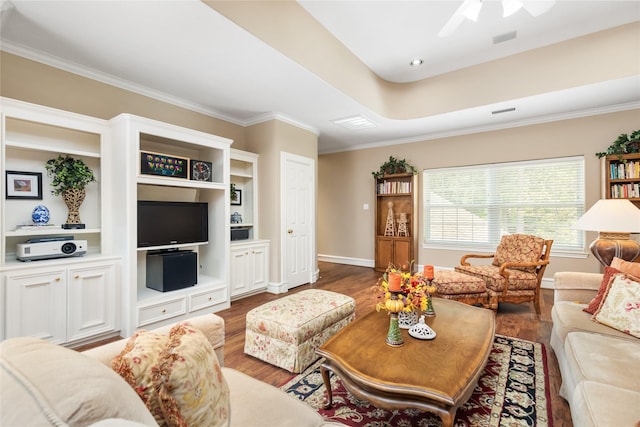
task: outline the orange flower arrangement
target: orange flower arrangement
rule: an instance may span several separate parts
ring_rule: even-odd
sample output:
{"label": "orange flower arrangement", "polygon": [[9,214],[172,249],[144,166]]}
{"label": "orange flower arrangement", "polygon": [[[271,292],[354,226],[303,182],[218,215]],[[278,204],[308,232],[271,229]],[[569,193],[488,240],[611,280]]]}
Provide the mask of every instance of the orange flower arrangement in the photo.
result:
{"label": "orange flower arrangement", "polygon": [[396,292],[398,300],[402,301],[404,305],[403,311],[407,312],[416,311],[426,311],[428,304],[428,300],[431,293],[435,292],[436,288],[427,280],[421,272],[413,274],[399,270],[393,266],[389,266],[386,271],[373,289],[376,300],[376,311],[384,310],[388,310],[386,302],[391,299],[392,293],[389,289],[389,285],[390,277],[395,274],[400,274],[400,291]]}

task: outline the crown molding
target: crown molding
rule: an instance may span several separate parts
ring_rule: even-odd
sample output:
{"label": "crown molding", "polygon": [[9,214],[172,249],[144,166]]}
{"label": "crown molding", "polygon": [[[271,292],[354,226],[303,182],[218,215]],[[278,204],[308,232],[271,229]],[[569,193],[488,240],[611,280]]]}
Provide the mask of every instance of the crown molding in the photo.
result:
{"label": "crown molding", "polygon": [[250,119],[244,122],[246,126],[251,126],[257,124],[262,123],[273,120],[277,120],[291,125],[302,129],[310,132],[317,136],[321,135],[320,134],[320,130],[316,128],[305,124],[291,117],[281,113],[268,112],[254,116]]}
{"label": "crown molding", "polygon": [[243,121],[224,114],[201,105],[192,103],[156,90],[118,78],[112,75],[69,61],[63,60],[59,58],[3,39],[0,50],[49,66],[122,89],[148,97],[199,113],[242,126],[246,126]]}

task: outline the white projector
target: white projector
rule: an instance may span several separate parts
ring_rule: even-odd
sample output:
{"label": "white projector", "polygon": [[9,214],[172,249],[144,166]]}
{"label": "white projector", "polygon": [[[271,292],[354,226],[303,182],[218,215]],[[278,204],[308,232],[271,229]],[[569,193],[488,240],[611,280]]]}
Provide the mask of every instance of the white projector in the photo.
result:
{"label": "white projector", "polygon": [[76,256],[81,256],[87,253],[87,240],[57,240],[55,241],[31,242],[17,244],[17,259],[21,261],[28,261],[46,259],[60,258]]}

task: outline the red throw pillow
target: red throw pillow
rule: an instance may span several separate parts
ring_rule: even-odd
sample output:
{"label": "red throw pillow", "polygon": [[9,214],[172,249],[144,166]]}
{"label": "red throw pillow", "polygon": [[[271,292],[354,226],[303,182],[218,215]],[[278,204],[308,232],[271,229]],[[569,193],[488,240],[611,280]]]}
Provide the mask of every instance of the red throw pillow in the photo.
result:
{"label": "red throw pillow", "polygon": [[602,282],[597,294],[583,311],[593,315],[596,311],[600,305],[608,287],[610,281],[615,274],[621,273],[618,269],[611,267],[607,266],[605,269]]}

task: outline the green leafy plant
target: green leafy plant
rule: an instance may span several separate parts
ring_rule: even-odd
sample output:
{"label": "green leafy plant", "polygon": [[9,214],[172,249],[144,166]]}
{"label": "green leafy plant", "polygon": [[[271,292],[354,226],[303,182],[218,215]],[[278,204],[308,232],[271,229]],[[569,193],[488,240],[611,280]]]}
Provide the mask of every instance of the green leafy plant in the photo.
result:
{"label": "green leafy plant", "polygon": [[640,153],[640,130],[636,130],[628,134],[620,134],[616,140],[608,147],[606,151],[596,153],[596,156],[600,158],[609,155],[619,155],[620,159],[625,154],[636,153]]}
{"label": "green leafy plant", "polygon": [[381,177],[384,175],[406,173],[418,174],[418,170],[407,162],[405,159],[399,160],[392,156],[390,156],[388,161],[387,161],[381,165],[379,170],[372,172],[372,175],[377,178]]}
{"label": "green leafy plant", "polygon": [[71,189],[82,190],[90,183],[96,181],[95,177],[91,169],[80,159],[75,159],[69,156],[65,156],[59,155],[58,157],[48,160],[45,165],[48,176],[53,178],[51,185],[54,189],[50,192],[54,195],[59,195]]}

